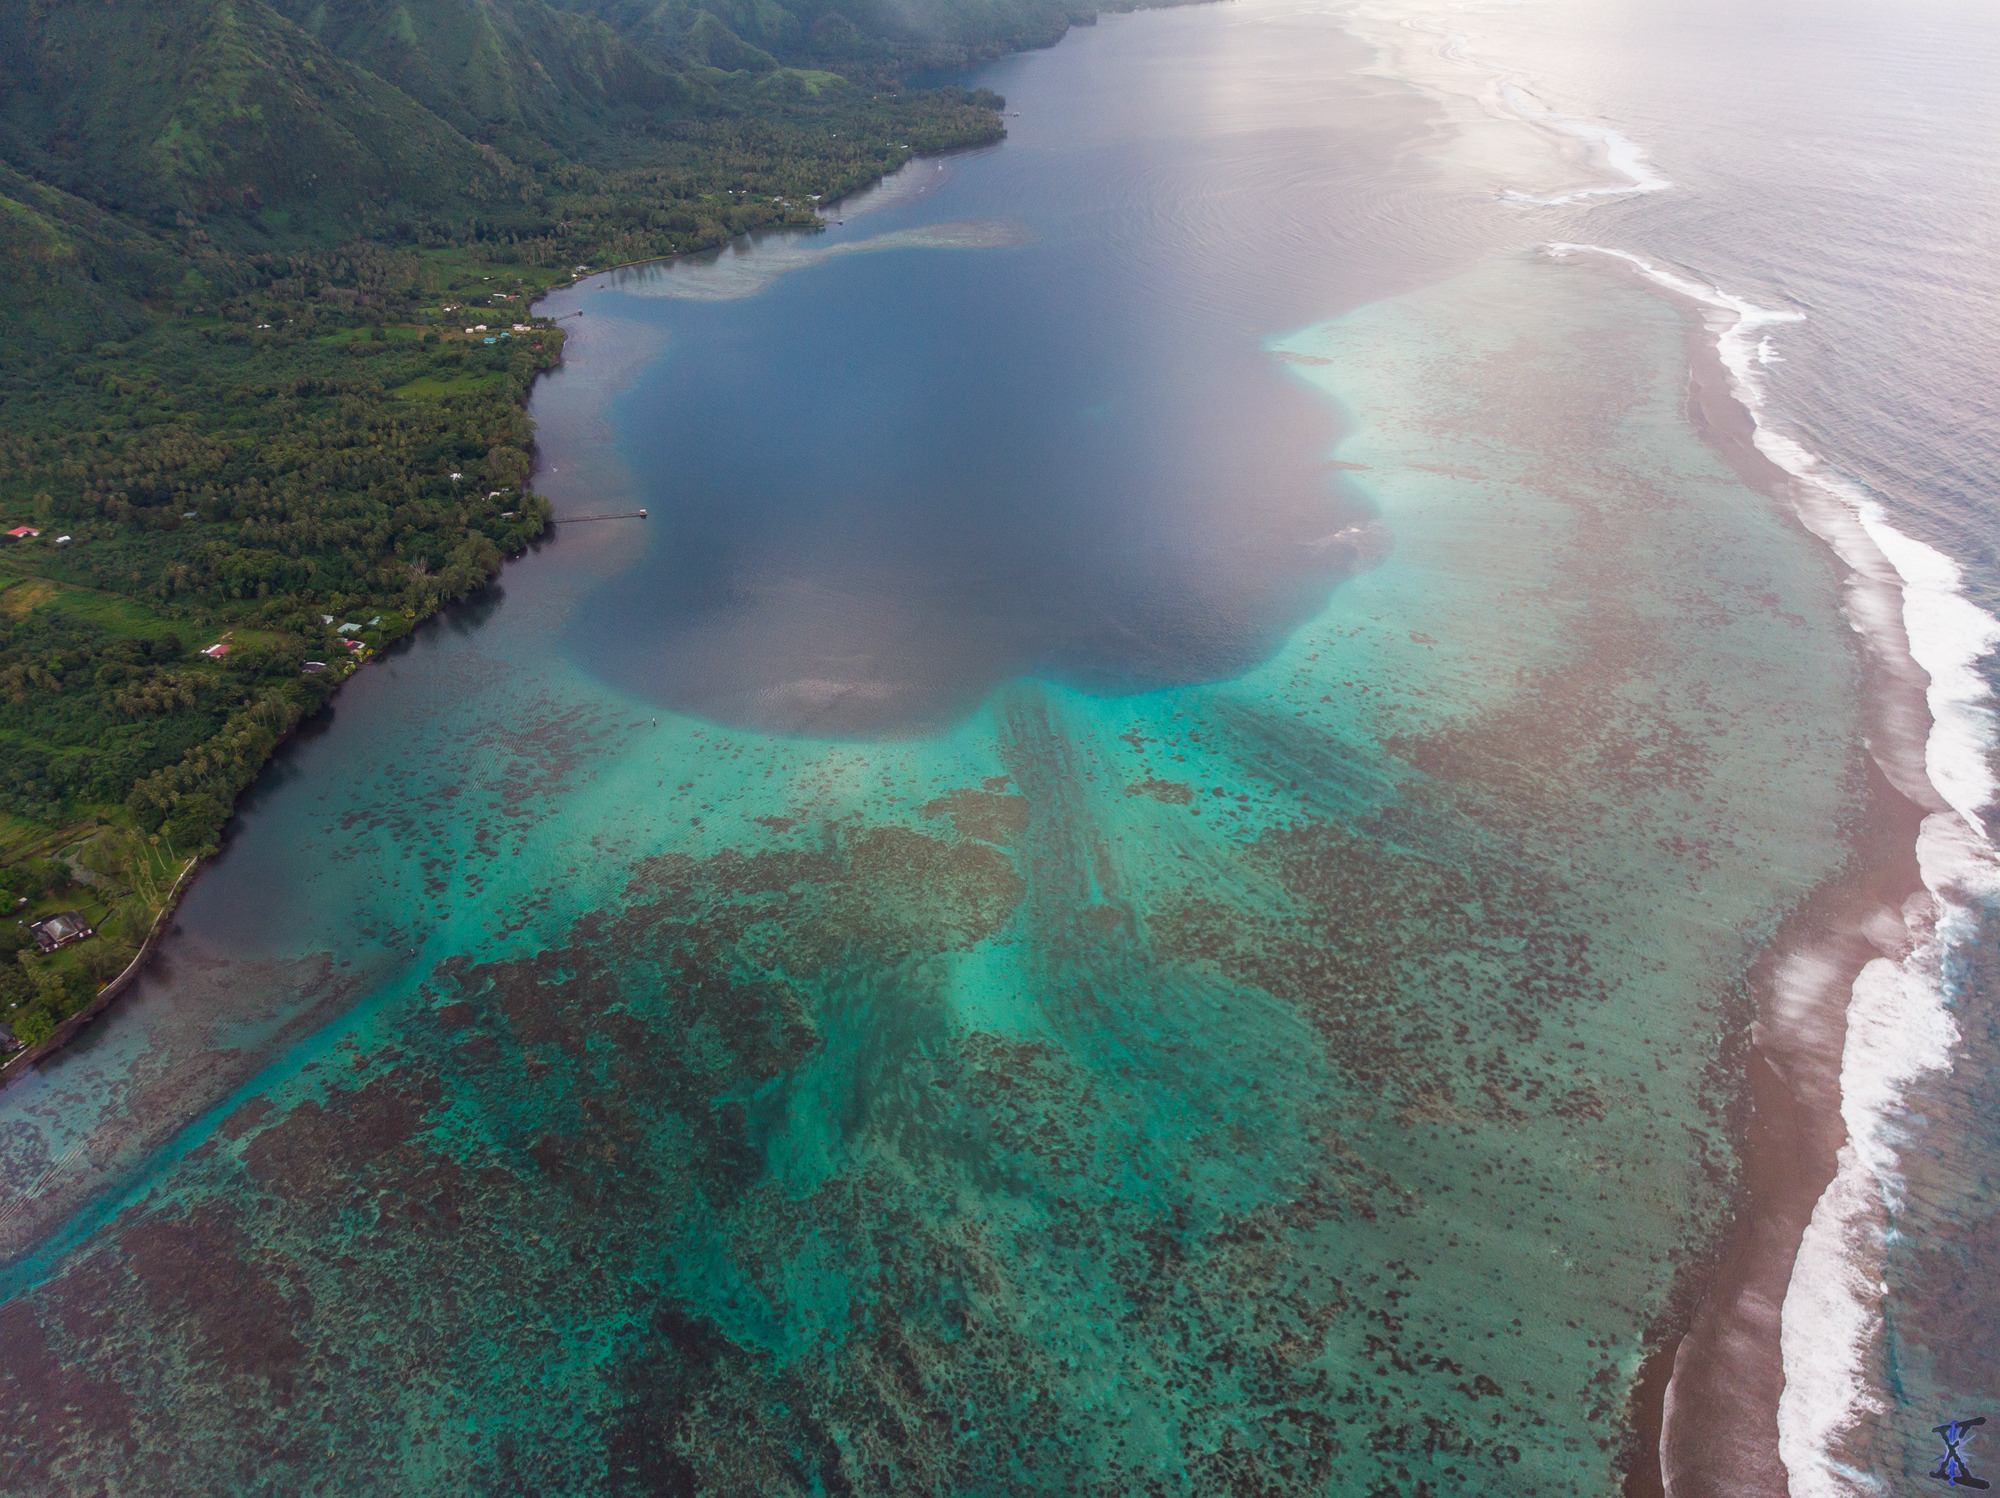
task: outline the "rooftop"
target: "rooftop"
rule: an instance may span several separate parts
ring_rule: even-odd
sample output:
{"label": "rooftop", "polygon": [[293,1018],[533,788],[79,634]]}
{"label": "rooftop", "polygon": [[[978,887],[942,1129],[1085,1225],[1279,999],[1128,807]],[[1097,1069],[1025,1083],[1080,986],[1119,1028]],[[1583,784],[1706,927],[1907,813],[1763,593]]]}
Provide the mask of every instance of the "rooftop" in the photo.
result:
{"label": "rooftop", "polygon": [[93,934],[92,929],[78,911],[67,911],[52,915],[32,924],[29,929],[41,951],[47,952],[86,938]]}

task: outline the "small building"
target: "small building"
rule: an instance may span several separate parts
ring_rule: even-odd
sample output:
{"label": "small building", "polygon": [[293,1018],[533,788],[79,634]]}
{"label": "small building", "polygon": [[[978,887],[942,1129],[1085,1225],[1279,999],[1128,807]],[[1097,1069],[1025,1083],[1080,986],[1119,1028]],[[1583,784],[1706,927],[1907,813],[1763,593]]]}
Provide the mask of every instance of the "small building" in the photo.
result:
{"label": "small building", "polygon": [[37,538],[40,534],[40,530],[35,527],[24,525],[12,529],[6,532],[9,537],[22,540]]}
{"label": "small building", "polygon": [[228,654],[230,647],[226,641],[209,646],[200,653],[206,657],[218,659]]}
{"label": "small building", "polygon": [[48,917],[31,925],[29,929],[40,951],[46,953],[83,940],[95,933],[78,912],[66,911]]}
{"label": "small building", "polygon": [[314,675],[324,673],[327,669],[327,663],[320,661],[308,660],[303,663],[301,668],[302,674]]}

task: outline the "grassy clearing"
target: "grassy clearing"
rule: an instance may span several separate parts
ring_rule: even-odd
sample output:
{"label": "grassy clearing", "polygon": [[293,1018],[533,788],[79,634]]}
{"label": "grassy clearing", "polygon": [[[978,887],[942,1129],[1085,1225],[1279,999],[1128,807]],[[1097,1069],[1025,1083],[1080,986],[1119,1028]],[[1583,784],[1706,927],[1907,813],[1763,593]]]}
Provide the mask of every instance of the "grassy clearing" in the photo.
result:
{"label": "grassy clearing", "polygon": [[117,638],[177,639],[191,648],[202,627],[188,620],[170,620],[139,601],[102,590],[59,582],[36,575],[0,571],[0,614],[17,621],[31,612],[50,608],[96,625]]}

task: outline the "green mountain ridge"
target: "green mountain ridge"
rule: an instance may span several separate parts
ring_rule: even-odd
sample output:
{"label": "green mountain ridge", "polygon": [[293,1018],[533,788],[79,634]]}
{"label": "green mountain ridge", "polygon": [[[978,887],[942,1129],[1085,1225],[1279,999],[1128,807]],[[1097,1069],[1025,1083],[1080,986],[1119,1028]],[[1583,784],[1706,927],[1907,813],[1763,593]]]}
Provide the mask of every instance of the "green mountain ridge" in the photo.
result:
{"label": "green mountain ridge", "polygon": [[595,138],[644,124],[647,117],[685,114],[715,103],[707,90],[628,44],[600,19],[556,9],[539,0],[274,0],[275,8],[334,55],[395,86],[467,137],[535,158],[585,153]]}
{"label": "green mountain ridge", "polygon": [[264,208],[336,203],[439,207],[490,198],[510,184],[510,165],[486,152],[399,88],[334,56],[261,0],[49,0],[31,9],[13,8],[0,51],[20,61],[0,81],[0,148],[14,165],[75,196],[161,224],[231,211],[253,214]]}
{"label": "green mountain ridge", "polygon": [[146,297],[165,290],[176,269],[150,238],[98,206],[0,163],[0,312],[16,329],[16,341],[29,346],[74,346],[98,337],[130,336],[147,325]]}
{"label": "green mountain ridge", "polygon": [[[239,226],[310,243],[425,220],[514,215],[545,198],[551,174],[573,165],[605,170],[656,159],[712,121],[768,131],[816,85],[757,86],[789,68],[836,72],[873,97],[900,91],[901,72],[1053,41],[1096,9],[1056,0],[754,0],[193,0],[44,0],[0,9],[0,160],[11,174],[0,186],[12,206],[0,228],[0,255],[12,266],[72,256],[133,296],[132,234],[200,228],[247,247]],[[128,220],[126,228],[86,227],[93,215],[30,200],[28,181]],[[117,297],[85,297],[108,310]]]}
{"label": "green mountain ridge", "polygon": [[884,72],[968,62],[1005,51],[1053,44],[1071,25],[1091,23],[1101,10],[1135,7],[1061,3],[1057,0],[785,0],[558,0],[550,1],[567,9],[598,17],[656,61],[686,54],[685,37],[706,13],[745,41],[772,54],[781,64],[857,64]]}

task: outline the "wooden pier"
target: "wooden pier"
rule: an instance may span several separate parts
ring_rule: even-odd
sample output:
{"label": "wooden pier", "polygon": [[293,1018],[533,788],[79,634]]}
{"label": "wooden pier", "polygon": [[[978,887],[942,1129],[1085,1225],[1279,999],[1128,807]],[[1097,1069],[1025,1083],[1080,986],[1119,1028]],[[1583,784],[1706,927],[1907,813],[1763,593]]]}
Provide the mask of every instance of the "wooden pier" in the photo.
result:
{"label": "wooden pier", "polygon": [[646,519],[649,512],[643,508],[636,511],[611,514],[552,517],[550,524],[569,524],[590,521],[612,520],[633,518]]}

